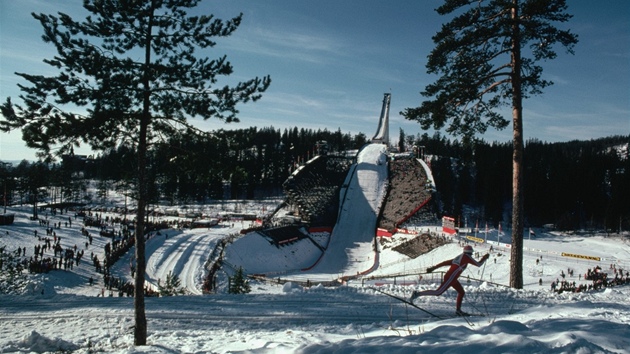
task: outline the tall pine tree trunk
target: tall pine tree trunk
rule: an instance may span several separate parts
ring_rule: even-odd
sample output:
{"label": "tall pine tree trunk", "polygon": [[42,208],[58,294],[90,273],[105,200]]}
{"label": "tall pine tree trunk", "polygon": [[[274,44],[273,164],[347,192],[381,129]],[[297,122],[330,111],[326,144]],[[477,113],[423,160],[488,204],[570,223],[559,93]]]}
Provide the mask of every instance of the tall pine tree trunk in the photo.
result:
{"label": "tall pine tree trunk", "polygon": [[146,261],[145,256],[145,242],[144,238],[146,199],[146,166],[147,142],[146,142],[148,119],[142,114],[138,148],[138,192],[139,196],[137,206],[136,221],[135,244],[136,271],[135,276],[134,310],[135,314],[134,345],[146,345],[147,331],[147,324],[145,310],[144,292]]}
{"label": "tall pine tree trunk", "polygon": [[[38,194],[38,190],[36,187],[34,191],[33,210],[33,220],[37,220],[38,218],[38,198],[39,198]],[[6,207],[6,201],[5,203],[5,209]],[[6,196],[5,194],[5,198],[6,200]]]}
{"label": "tall pine tree trunk", "polygon": [[151,119],[150,106],[150,87],[151,39],[152,41],[151,33],[153,22],[154,3],[152,0],[152,6],[147,29],[145,45],[145,64],[143,80],[144,95],[143,100],[143,108],[140,119],[138,150],[138,200],[136,220],[136,232],[135,236],[136,252],[136,267],[134,308],[135,312],[134,346],[146,345],[147,333],[147,324],[145,308],[144,290],[146,265],[144,232],[145,226],[145,214],[147,199],[147,137],[148,127]]}
{"label": "tall pine tree trunk", "polygon": [[512,17],[513,22],[512,45],[512,62],[513,66],[512,77],[513,99],[512,113],[513,119],[513,174],[512,207],[512,240],[511,251],[510,284],[511,288],[521,289],[523,285],[523,191],[522,181],[523,142],[522,107],[521,74],[520,27],[518,19],[518,0],[513,0]]}

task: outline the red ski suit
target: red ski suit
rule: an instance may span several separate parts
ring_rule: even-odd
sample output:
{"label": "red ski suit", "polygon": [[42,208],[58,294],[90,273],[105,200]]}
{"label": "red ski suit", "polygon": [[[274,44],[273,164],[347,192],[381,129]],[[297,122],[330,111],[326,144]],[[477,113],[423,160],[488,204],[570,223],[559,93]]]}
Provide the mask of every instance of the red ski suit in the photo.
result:
{"label": "red ski suit", "polygon": [[458,278],[466,268],[468,264],[472,264],[478,267],[485,263],[489,255],[483,256],[480,262],[473,259],[469,254],[463,253],[453,259],[442,262],[431,268],[435,269],[443,266],[450,265],[450,267],[446,273],[443,281],[439,288],[435,290],[428,290],[420,292],[417,296],[433,295],[438,296],[445,292],[449,287],[453,287],[458,293],[456,305],[456,309],[460,311],[465,292]]}

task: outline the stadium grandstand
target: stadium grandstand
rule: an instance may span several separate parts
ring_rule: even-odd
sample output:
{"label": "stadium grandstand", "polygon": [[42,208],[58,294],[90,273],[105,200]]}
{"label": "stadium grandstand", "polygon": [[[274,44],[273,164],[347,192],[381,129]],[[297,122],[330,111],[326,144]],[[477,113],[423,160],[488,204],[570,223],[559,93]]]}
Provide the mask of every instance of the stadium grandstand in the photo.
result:
{"label": "stadium grandstand", "polygon": [[387,231],[392,232],[404,222],[415,215],[418,211],[428,204],[431,199],[433,189],[427,173],[419,161],[412,155],[399,155],[392,156],[389,162],[389,181],[386,200],[381,210],[378,227]]}
{"label": "stadium grandstand", "polygon": [[284,246],[294,242],[296,242],[307,237],[307,234],[303,233],[299,227],[291,225],[286,225],[288,226],[283,226],[261,230],[259,233],[268,239],[270,242],[278,247]]}
{"label": "stadium grandstand", "polygon": [[326,155],[320,155],[311,160],[292,174],[283,185],[284,190],[287,197],[287,204],[296,210],[296,215],[304,222],[317,227],[325,226],[332,227],[336,222],[339,204],[339,191],[354,160],[345,157]]}

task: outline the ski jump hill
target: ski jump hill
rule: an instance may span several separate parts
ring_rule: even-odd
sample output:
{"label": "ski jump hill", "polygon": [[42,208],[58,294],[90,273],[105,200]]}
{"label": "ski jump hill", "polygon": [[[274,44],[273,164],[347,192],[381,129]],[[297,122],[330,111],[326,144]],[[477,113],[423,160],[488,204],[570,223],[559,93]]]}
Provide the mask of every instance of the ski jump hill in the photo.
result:
{"label": "ski jump hill", "polygon": [[357,162],[348,174],[348,183],[344,185],[340,192],[340,204],[339,217],[330,237],[330,242],[326,250],[318,261],[311,269],[305,270],[306,276],[313,277],[320,279],[331,274],[343,274],[364,273],[378,265],[375,240],[375,232],[380,208],[385,196],[388,172],[387,163],[386,146],[381,144],[369,144],[357,155]]}
{"label": "ski jump hill", "polygon": [[436,189],[430,169],[422,159],[417,157],[418,151],[405,154],[393,154],[388,151],[389,139],[388,117],[390,94],[385,94],[378,129],[371,142],[354,154],[320,154],[296,169],[283,185],[287,199],[263,223],[261,227],[249,231],[226,246],[219,259],[212,268],[216,269],[219,262],[226,273],[232,274],[241,268],[245,274],[307,282],[334,282],[368,274],[378,269],[380,248],[379,237],[390,237],[400,231],[399,226],[408,221],[418,223],[418,219],[432,215],[429,204]]}
{"label": "ski jump hill", "polygon": [[[339,173],[339,162],[334,173],[326,168],[320,157],[315,158],[293,174],[285,184],[287,199],[266,222],[267,226],[248,232],[226,247],[222,262],[224,271],[231,273],[242,267],[245,274],[305,282],[333,282],[369,273],[379,268],[379,237],[389,237],[396,233],[399,224],[424,212],[435,189],[429,167],[422,161],[407,155],[403,157],[389,154],[385,144],[372,143],[363,147],[356,155],[356,161],[341,169],[346,178],[340,179],[329,176]],[[318,166],[317,170],[313,170],[311,164]],[[296,218],[303,222],[295,223]]]}

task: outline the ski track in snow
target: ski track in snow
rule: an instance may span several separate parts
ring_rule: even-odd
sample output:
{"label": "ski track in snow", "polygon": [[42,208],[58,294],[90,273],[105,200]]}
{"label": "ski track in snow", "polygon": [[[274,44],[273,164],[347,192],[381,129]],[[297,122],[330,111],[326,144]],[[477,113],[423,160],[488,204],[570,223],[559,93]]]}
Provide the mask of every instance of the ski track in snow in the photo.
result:
{"label": "ski track in snow", "polygon": [[[180,233],[166,237],[164,236],[155,236],[152,238],[166,238],[163,242],[163,246],[156,249],[150,254],[147,255],[148,259],[147,264],[146,277],[148,281],[157,286],[158,280],[165,282],[169,272],[179,276],[181,287],[186,289],[191,294],[198,295],[203,293],[199,287],[203,280],[203,267],[207,258],[211,253],[219,238],[215,235],[210,234],[205,230],[200,229],[191,233]],[[148,244],[152,242],[160,243],[161,240],[149,240]]]}
{"label": "ski track in snow", "polygon": [[[628,308],[626,303],[611,306],[608,296],[623,296],[614,290],[603,293],[582,294],[579,301],[571,300],[572,293],[565,296],[548,294],[546,304],[541,303],[541,292],[489,287],[485,284],[479,288],[467,286],[468,303],[488,302],[490,311],[489,316],[464,319],[453,316],[454,295],[424,298],[417,303],[442,317],[437,319],[405,304],[367,288],[346,287],[334,288],[314,287],[310,289],[298,288],[284,292],[234,295],[217,293],[210,298],[203,296],[184,296],[160,298],[146,298],[146,313],[151,327],[148,352],[210,352],[231,353],[243,350],[247,352],[299,352],[305,347],[314,353],[347,352],[357,345],[358,352],[377,353],[387,348],[398,348],[400,353],[424,352],[418,345],[432,353],[475,348],[482,352],[485,345],[492,353],[501,353],[501,343],[507,343],[506,351],[570,353],[577,352],[602,352],[602,346],[620,349],[612,352],[623,352],[628,323],[601,320],[607,317],[617,317]],[[92,349],[97,351],[127,353],[144,353],[140,348],[129,351],[133,336],[133,298],[99,298],[76,295],[64,295],[40,299],[20,296],[6,296],[0,307],[2,322],[0,337],[16,338],[24,328],[35,328],[41,338],[58,338],[58,333],[67,333],[72,328],[81,328],[84,340],[96,344]],[[391,286],[386,290],[403,297],[409,290],[399,286]],[[531,322],[530,313],[548,312],[548,316]],[[565,334],[553,332],[558,325],[570,330]],[[612,343],[608,342],[599,326],[603,326]],[[464,339],[467,345],[457,344]]]}
{"label": "ski track in snow", "polygon": [[[414,322],[427,323],[437,321],[434,317],[394,299],[390,298],[368,288],[356,288],[348,287],[337,290],[316,287],[309,290],[296,290],[286,294],[248,295],[214,295],[211,302],[205,297],[190,296],[184,297],[147,298],[147,314],[151,321],[166,322],[176,321],[180,329],[188,323],[195,326],[201,323],[220,325],[226,320],[242,322],[246,325],[254,327],[264,324],[274,327],[268,321],[276,319],[284,323],[289,322],[301,326],[332,324],[341,325],[364,325],[377,323],[383,327],[394,320],[405,319]],[[28,321],[43,320],[57,321],[75,319],[80,312],[101,308],[105,311],[97,317],[107,319],[124,319],[123,322],[132,321],[133,298],[99,298],[64,295],[40,301],[29,299],[14,298],[1,306],[3,321]],[[441,317],[453,317],[454,293],[453,296],[437,297],[427,297],[421,302],[415,301],[420,306],[430,308],[432,312]],[[524,309],[540,302],[536,299],[537,293],[521,293],[517,307],[493,307],[490,315],[503,315]],[[504,289],[499,296],[505,301],[506,296],[513,297],[517,293]],[[487,294],[476,292],[477,296],[470,292],[468,296],[477,300]],[[479,321],[484,321],[483,317],[475,319]],[[462,322],[454,317],[454,322]],[[22,311],[28,305],[28,311]]]}

